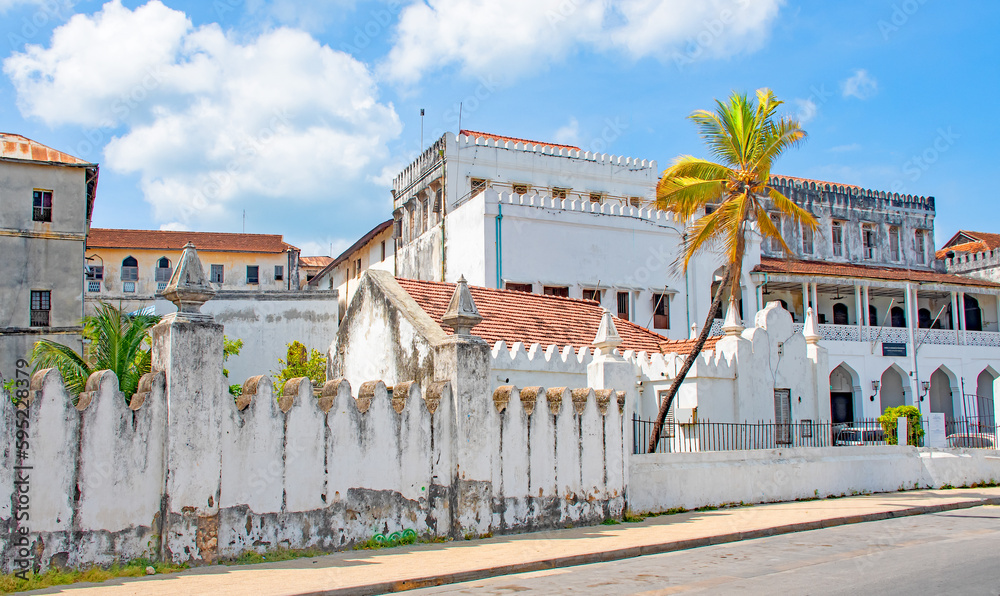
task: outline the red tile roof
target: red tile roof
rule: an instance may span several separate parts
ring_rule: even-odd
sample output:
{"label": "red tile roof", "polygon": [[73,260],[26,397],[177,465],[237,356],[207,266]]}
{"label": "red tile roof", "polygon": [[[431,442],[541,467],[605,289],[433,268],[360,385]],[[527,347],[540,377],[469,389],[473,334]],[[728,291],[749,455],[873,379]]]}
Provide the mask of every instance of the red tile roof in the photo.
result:
{"label": "red tile roof", "polygon": [[1000,288],[1000,284],[975,278],[926,270],[919,270],[817,261],[782,259],[762,257],[760,263],[752,271],[766,273],[839,277],[922,283],[931,283],[994,288]]}
{"label": "red tile roof", "polygon": [[87,166],[92,166],[96,165],[52,148],[17,134],[5,133],[0,133],[0,158],[72,165]]}
{"label": "red tile roof", "polygon": [[298,248],[284,242],[281,235],[176,231],[149,230],[109,229],[91,228],[87,243],[88,248],[158,249],[165,250],[181,250],[188,241],[193,242],[196,248],[202,251],[226,252],[281,253]]}
{"label": "red tile roof", "polygon": [[[546,346],[554,344],[558,346],[589,347],[595,338],[603,311],[598,302],[506,290],[469,286],[470,292],[484,320],[471,331],[492,345],[502,339],[509,345],[519,341],[527,346],[536,343]],[[454,292],[455,284],[397,278],[399,284],[439,326]],[[618,349],[658,353],[661,342],[668,341],[665,337],[625,320],[615,318],[615,325],[623,341]],[[449,327],[441,326],[449,334],[453,333]]]}
{"label": "red tile roof", "polygon": [[948,252],[962,253],[983,252],[1000,248],[1000,234],[990,233],[976,232],[964,230],[959,230],[949,241],[945,243],[944,247],[936,252],[936,257],[943,260]]}
{"label": "red tile roof", "polygon": [[[666,354],[675,353],[683,355],[687,355],[692,351],[697,340],[695,339],[690,339],[686,340],[671,340],[660,343],[660,349],[661,353]],[[715,345],[723,336],[711,336],[707,338],[701,352],[707,352],[714,349]]]}
{"label": "red tile roof", "polygon": [[307,256],[299,258],[300,267],[317,267],[321,268],[326,266],[334,260],[333,257],[327,256]]}
{"label": "red tile roof", "polygon": [[538,145],[545,147],[564,148],[580,151],[579,147],[568,145],[529,140],[515,137],[511,137],[462,129],[459,134],[462,135],[501,141],[507,141],[525,144]]}

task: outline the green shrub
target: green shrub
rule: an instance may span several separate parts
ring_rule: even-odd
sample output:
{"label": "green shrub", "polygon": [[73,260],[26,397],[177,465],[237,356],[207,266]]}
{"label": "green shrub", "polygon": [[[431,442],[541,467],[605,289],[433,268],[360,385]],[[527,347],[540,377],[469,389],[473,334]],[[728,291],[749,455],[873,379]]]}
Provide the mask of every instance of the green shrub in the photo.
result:
{"label": "green shrub", "polygon": [[921,446],[924,432],[921,422],[921,415],[919,409],[914,406],[899,406],[894,408],[887,408],[883,414],[878,420],[884,432],[886,443],[892,445],[897,445],[897,418],[903,417],[907,418],[907,445]]}

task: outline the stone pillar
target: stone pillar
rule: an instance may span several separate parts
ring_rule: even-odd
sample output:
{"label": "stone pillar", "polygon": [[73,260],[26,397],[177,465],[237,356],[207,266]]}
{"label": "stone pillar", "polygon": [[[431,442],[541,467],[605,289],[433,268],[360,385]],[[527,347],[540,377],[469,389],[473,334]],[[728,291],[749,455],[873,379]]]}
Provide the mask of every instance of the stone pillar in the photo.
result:
{"label": "stone pillar", "polygon": [[[629,484],[628,462],[632,454],[633,430],[633,416],[639,400],[638,369],[634,363],[625,361],[620,355],[614,355],[614,349],[622,343],[610,312],[604,310],[597,334],[593,343],[596,349],[594,360],[587,366],[588,387],[597,390],[607,389],[625,393],[624,405],[621,410],[622,422],[622,438],[623,486],[627,488]],[[730,304],[730,313],[735,311]],[[607,445],[608,453],[611,446]]]}
{"label": "stone pillar", "polygon": [[913,371],[910,381],[914,389],[913,394],[913,405],[923,412],[924,408],[920,402],[921,390],[917,357],[917,344],[918,334],[916,331],[917,294],[915,289],[911,284],[907,283],[905,289],[905,309],[910,347],[911,365]]}
{"label": "stone pillar", "polygon": [[965,333],[966,327],[964,301],[965,293],[963,292],[958,292],[957,297],[957,319],[959,323],[959,336],[961,344],[965,344]]}
{"label": "stone pillar", "polygon": [[859,340],[863,340],[863,328],[865,317],[865,315],[862,310],[861,285],[855,285],[855,301],[856,321],[859,331]]}
{"label": "stone pillar", "polygon": [[222,372],[223,328],[211,316],[200,312],[200,306],[214,295],[193,245],[188,243],[163,295],[178,307],[178,312],[166,315],[152,330],[152,369],[165,373],[167,409],[165,496],[161,513],[161,556],[174,562],[214,563],[217,553],[219,502],[221,485],[222,421],[225,408],[234,406],[232,400],[224,388]]}
{"label": "stone pillar", "polygon": [[951,294],[951,305],[952,314],[950,322],[955,334],[955,339],[956,345],[961,344],[959,315],[958,308],[958,293],[953,291]]}
{"label": "stone pillar", "polygon": [[484,534],[492,530],[492,515],[493,480],[499,477],[499,419],[491,394],[489,376],[491,351],[486,341],[472,334],[470,329],[482,321],[463,275],[457,285],[448,308],[442,319],[443,324],[453,329],[454,333],[435,346],[435,378],[439,381],[450,381],[452,390],[454,409],[453,489],[455,493],[450,532],[454,538],[467,534]]}

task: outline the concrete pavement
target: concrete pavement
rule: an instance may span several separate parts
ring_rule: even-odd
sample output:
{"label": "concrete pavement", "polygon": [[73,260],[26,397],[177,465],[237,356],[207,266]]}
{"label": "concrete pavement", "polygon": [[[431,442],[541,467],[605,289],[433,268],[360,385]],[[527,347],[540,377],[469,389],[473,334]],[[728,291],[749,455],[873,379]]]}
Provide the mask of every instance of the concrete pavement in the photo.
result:
{"label": "concrete pavement", "polygon": [[832,526],[973,507],[985,504],[1000,504],[1000,488],[915,491],[765,505],[652,517],[642,522],[608,526],[595,526],[438,544],[429,544],[374,551],[350,551],[317,558],[258,565],[205,567],[179,573],[139,579],[117,580],[97,585],[80,584],[35,592],[41,594],[69,593],[75,596],[104,596],[188,594],[238,595],[377,594],[529,571],[600,562]]}

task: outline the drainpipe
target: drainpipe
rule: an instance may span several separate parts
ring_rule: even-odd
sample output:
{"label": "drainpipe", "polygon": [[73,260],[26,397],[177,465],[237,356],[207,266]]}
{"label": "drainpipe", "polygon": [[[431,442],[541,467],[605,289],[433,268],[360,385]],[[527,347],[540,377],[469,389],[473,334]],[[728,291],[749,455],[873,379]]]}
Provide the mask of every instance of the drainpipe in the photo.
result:
{"label": "drainpipe", "polygon": [[498,214],[495,218],[495,228],[496,240],[495,244],[496,256],[496,288],[501,290],[502,274],[502,199],[498,199]]}
{"label": "drainpipe", "polygon": [[[686,268],[684,271],[685,291],[686,321],[685,334],[689,334],[691,326],[691,312],[689,286],[689,272]],[[686,243],[687,235],[686,231],[682,236],[683,239]]]}

